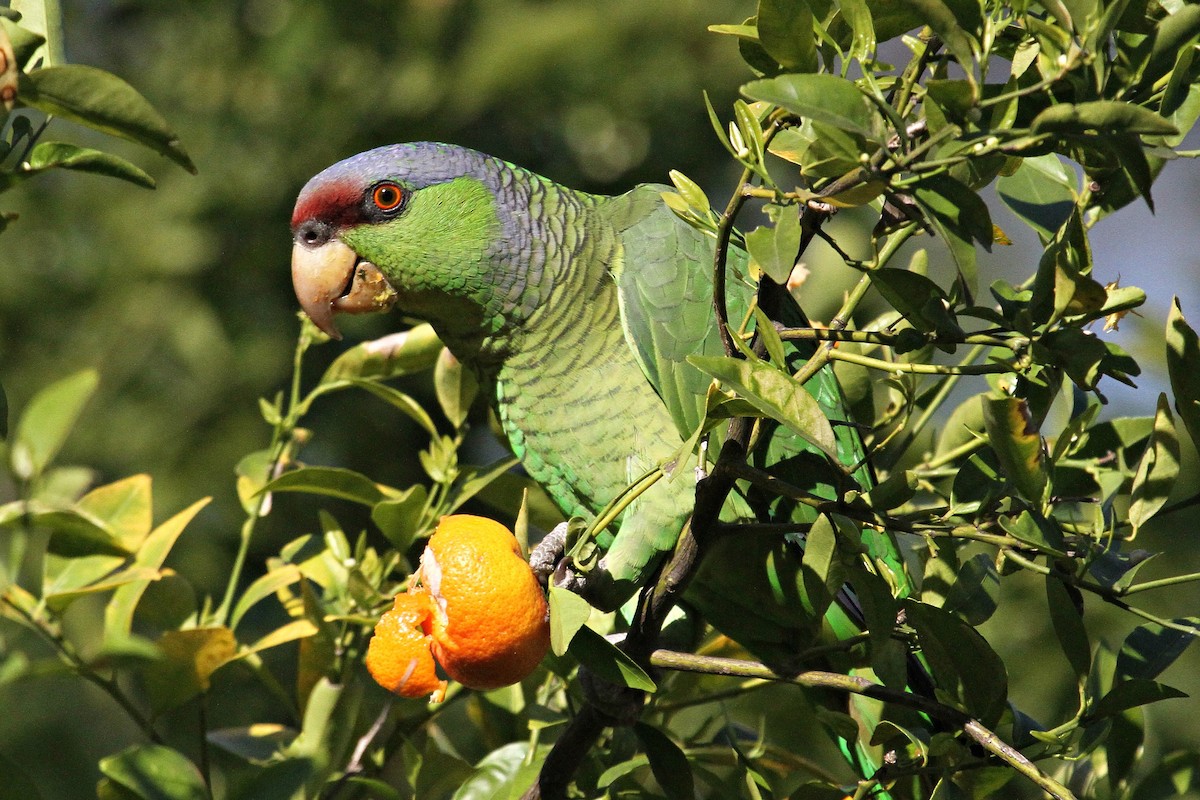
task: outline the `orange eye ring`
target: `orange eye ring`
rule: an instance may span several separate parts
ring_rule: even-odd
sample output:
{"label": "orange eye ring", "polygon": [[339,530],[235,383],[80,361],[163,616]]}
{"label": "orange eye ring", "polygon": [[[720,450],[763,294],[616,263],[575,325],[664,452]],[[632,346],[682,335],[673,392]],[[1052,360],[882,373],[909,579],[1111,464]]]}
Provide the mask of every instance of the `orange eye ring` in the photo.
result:
{"label": "orange eye ring", "polygon": [[404,189],[393,182],[383,182],[374,187],[371,196],[372,202],[380,211],[387,212],[396,211],[402,204],[404,197]]}

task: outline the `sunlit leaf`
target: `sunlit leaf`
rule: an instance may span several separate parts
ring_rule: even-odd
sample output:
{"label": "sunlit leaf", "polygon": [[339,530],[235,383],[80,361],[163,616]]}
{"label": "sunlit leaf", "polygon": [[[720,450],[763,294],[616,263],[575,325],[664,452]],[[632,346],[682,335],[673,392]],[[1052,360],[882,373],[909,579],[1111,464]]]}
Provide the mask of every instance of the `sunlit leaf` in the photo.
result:
{"label": "sunlit leaf", "polygon": [[713,356],[692,356],[687,360],[698,368],[734,389],[760,411],[787,426],[833,459],[837,459],[837,442],[830,423],[815,398],[789,375],[764,362]]}
{"label": "sunlit leaf", "polygon": [[[182,532],[200,510],[208,504],[209,497],[198,501],[161,524],[148,535],[135,557],[135,566],[159,570]],[[150,581],[146,580],[137,580],[119,587],[106,606],[104,621],[104,637],[106,645],[120,646],[130,635],[134,612]]]}
{"label": "sunlit leaf", "polygon": [[1127,102],[1100,100],[1075,104],[1061,103],[1050,106],[1035,117],[1031,124],[1033,133],[1082,133],[1092,130],[1102,132],[1121,132],[1139,134],[1171,135],[1177,132],[1173,124],[1149,109]]}
{"label": "sunlit leaf", "polygon": [[1039,431],[1033,426],[1026,400],[1010,397],[988,397],[983,400],[984,421],[990,443],[999,460],[1003,471],[1025,498],[1035,503],[1041,503],[1047,480],[1043,447]]}
{"label": "sunlit leaf", "polygon": [[212,674],[235,656],[237,644],[232,631],[223,626],[166,631],[157,642],[163,657],[149,666],[146,671],[146,685],[153,707],[159,712],[177,707],[197,694],[210,688]]}
{"label": "sunlit leaf", "polygon": [[1193,443],[1200,443],[1200,339],[1184,317],[1178,297],[1174,297],[1168,315],[1165,337],[1166,345],[1166,359],[1175,407]]}
{"label": "sunlit leaf", "polygon": [[586,600],[576,593],[551,585],[548,592],[550,616],[551,648],[555,655],[563,655],[576,634],[588,620],[592,609]]}
{"label": "sunlit leaf", "polygon": [[98,374],[93,370],[86,370],[60,380],[43,389],[31,399],[17,423],[9,454],[12,470],[21,479],[29,479],[41,474],[61,448],[87,402],[94,393],[99,381]]}
{"label": "sunlit leaf", "polygon": [[321,379],[321,383],[358,379],[369,380],[384,380],[433,368],[443,346],[430,324],[421,324],[408,330],[356,345],[340,355],[329,367]]}
{"label": "sunlit leaf", "polygon": [[1180,468],[1180,449],[1170,405],[1165,393],[1160,393],[1151,440],[1143,453],[1133,480],[1128,518],[1134,534],[1164,506],[1176,482]]}
{"label": "sunlit leaf", "polygon": [[863,94],[852,82],[834,75],[824,74],[788,74],[773,78],[753,81],[742,86],[743,93],[752,99],[772,103],[804,118],[822,122],[830,126],[869,138],[874,134],[878,119],[876,111]]}

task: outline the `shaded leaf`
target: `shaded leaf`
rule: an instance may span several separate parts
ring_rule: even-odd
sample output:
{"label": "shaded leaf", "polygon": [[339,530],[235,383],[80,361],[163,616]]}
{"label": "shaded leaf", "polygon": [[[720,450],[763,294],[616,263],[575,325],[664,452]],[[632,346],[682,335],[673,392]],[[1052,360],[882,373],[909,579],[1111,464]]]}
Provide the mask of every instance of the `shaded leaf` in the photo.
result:
{"label": "shaded leaf", "polygon": [[345,468],[310,466],[286,472],[267,484],[263,491],[289,491],[309,493],[346,500],[368,506],[372,506],[389,497],[376,483],[360,473]]}
{"label": "shaded leaf", "polygon": [[[176,540],[197,513],[207,505],[210,497],[198,501],[161,524],[149,534],[135,557],[134,566],[160,570]],[[120,647],[129,638],[135,610],[150,580],[137,580],[124,585],[117,589],[105,608],[104,627],[105,646]]]}
{"label": "shaded leaf", "polygon": [[[1118,654],[1115,673],[1120,678],[1152,680],[1173,664],[1194,640],[1193,636],[1185,632],[1163,627],[1155,623],[1149,623],[1135,629],[1126,638]],[[1186,626],[1197,626],[1196,618],[1182,618],[1174,621]]]}
{"label": "shaded leaf", "polygon": [[145,800],[208,800],[208,791],[200,772],[192,762],[176,750],[162,745],[146,744],[132,746],[115,755],[102,758],[99,763],[100,772],[120,786]]}
{"label": "shaded leaf", "polygon": [[421,532],[420,527],[423,518],[428,495],[427,489],[422,485],[418,484],[408,488],[395,497],[383,500],[375,504],[371,512],[371,518],[393,547],[403,554]]}
{"label": "shaded leaf", "polygon": [[633,730],[647,756],[652,773],[669,800],[690,800],[695,797],[694,781],[688,758],[680,747],[668,736],[659,729],[644,722],[639,722],[634,725]]}
{"label": "shaded leaf", "polygon": [[147,188],[155,188],[155,180],[139,167],[118,156],[93,149],[60,142],[43,142],[34,147],[28,160],[28,171],[34,173],[53,168],[59,168],[91,173],[117,178]]}
{"label": "shaded leaf", "polygon": [[153,707],[158,713],[177,707],[211,686],[211,675],[235,656],[237,644],[232,631],[224,626],[166,631],[157,642],[163,657],[148,666],[145,673],[146,687]]}
{"label": "shaded leaf", "polygon": [[908,621],[918,633],[921,650],[930,666],[938,687],[957,701],[966,712],[975,716],[986,725],[993,724],[1005,707],[1007,696],[1007,676],[1004,664],[980,634],[953,614],[909,599],[904,604]]}
{"label": "shaded leaf", "polygon": [[569,651],[581,664],[586,666],[599,677],[615,684],[649,692],[656,692],[656,684],[630,657],[600,634],[585,625],[579,629],[569,645]]}
{"label": "shaded leaf", "polygon": [[1186,693],[1172,687],[1147,679],[1130,679],[1117,684],[1088,711],[1091,718],[1101,718],[1116,715],[1128,709],[1167,699],[1187,697]]}
{"label": "shaded leaf", "polygon": [[21,101],[25,104],[101,131],[142,144],[167,157],[194,174],[196,168],[167,122],[137,90],[115,75],[90,66],[70,64],[38,69],[22,76],[19,90]]}
{"label": "shaded leaf", "polygon": [[461,427],[465,422],[471,406],[478,393],[479,386],[472,372],[466,369],[450,352],[448,348],[443,348],[435,364],[434,373],[434,385],[437,398],[442,411],[455,428]]}
{"label": "shaded leaf", "polygon": [[745,240],[747,250],[752,258],[772,280],[782,285],[786,285],[796,262],[802,233],[799,216],[795,208],[781,208],[778,222],[773,226],[760,226],[746,235]]}
{"label": "shaded leaf", "polygon": [[808,2],[792,0],[759,0],[757,9],[756,24],[759,42],[769,55],[785,68],[801,72],[814,72],[817,67],[816,41],[813,31],[813,12]]}
{"label": "shaded leaf", "polygon": [[283,564],[269,571],[255,580],[241,593],[230,617],[230,627],[236,629],[240,621],[247,611],[263,599],[296,582],[302,577],[300,569],[293,564]]}
{"label": "shaded leaf", "polygon": [[1089,674],[1091,667],[1091,650],[1087,632],[1083,624],[1081,609],[1077,608],[1075,601],[1062,581],[1049,574],[1045,579],[1047,598],[1053,628],[1065,656],[1076,676],[1081,679]]}
{"label": "shaded leaf", "polygon": [[1101,132],[1167,135],[1177,133],[1175,126],[1170,122],[1151,110],[1128,102],[1099,100],[1075,104],[1061,103],[1048,107],[1032,120],[1031,129],[1033,133],[1082,133],[1093,130]]}
{"label": "shaded leaf", "polygon": [[996,182],[996,192],[1002,202],[1046,240],[1051,239],[1071,215],[1077,199],[1073,186],[1075,177],[1067,170],[1056,153],[1021,159],[1021,166],[1013,174],[1000,177]]}

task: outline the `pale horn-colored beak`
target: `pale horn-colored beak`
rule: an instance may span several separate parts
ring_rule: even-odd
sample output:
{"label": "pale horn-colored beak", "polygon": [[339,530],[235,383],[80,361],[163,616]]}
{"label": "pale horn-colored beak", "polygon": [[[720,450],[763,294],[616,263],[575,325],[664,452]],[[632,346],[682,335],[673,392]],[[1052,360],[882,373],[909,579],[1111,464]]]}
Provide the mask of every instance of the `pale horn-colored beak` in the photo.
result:
{"label": "pale horn-colored beak", "polygon": [[396,293],[379,269],[371,262],[360,259],[347,245],[336,239],[332,239],[314,248],[301,243],[294,244],[292,258],[292,276],[295,293],[303,310],[318,328],[336,340],[341,336],[334,322],[334,313],[363,313],[387,310],[395,303]]}

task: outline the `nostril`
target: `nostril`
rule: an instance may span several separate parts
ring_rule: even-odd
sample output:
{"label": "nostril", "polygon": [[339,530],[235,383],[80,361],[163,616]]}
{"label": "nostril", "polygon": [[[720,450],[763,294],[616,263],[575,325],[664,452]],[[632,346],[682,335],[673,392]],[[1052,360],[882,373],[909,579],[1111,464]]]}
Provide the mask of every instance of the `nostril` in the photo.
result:
{"label": "nostril", "polygon": [[330,239],[330,233],[329,226],[322,222],[315,220],[308,220],[301,224],[296,230],[296,239],[300,242],[306,245],[311,246],[322,244]]}

